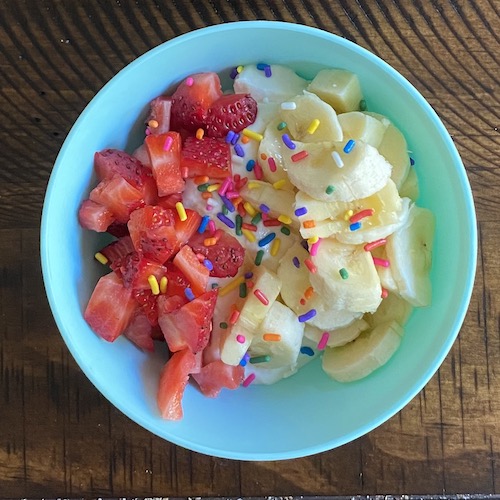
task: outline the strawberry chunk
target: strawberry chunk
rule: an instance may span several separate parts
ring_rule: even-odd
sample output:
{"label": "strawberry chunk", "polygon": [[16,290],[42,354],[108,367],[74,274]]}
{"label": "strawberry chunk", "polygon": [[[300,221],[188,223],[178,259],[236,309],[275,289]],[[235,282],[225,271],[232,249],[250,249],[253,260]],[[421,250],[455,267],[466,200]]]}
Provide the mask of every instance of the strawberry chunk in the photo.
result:
{"label": "strawberry chunk", "polygon": [[153,135],[159,135],[170,131],[171,112],[172,104],[172,97],[161,95],[151,101],[150,106],[150,112],[147,120],[149,132]]}
{"label": "strawberry chunk", "polygon": [[185,182],[181,174],[181,164],[180,160],[181,142],[180,134],[176,132],[168,132],[168,133],[157,135],[150,135],[145,138],[145,144],[149,157],[153,175],[157,185],[158,194],[160,197],[184,191]]}
{"label": "strawberry chunk", "polygon": [[112,269],[122,278],[124,287],[139,290],[152,289],[148,280],[149,276],[154,276],[159,284],[162,277],[166,276],[167,268],[156,262],[149,260],[135,251],[112,263]]}
{"label": "strawberry chunk", "polygon": [[166,275],[168,280],[167,287],[167,296],[181,296],[185,299],[185,289],[190,286],[190,282],[178,267],[172,262],[166,262],[167,273]]}
{"label": "strawberry chunk", "polygon": [[244,369],[241,365],[234,366],[225,364],[222,360],[216,360],[202,367],[199,373],[193,373],[192,375],[199,386],[200,390],[205,396],[213,398],[218,396],[222,388],[237,389],[243,380],[244,376]]}
{"label": "strawberry chunk", "polygon": [[194,210],[185,208],[187,218],[183,221],[176,215],[174,224],[177,238],[178,242],[177,249],[180,249],[183,245],[187,243],[191,237],[195,234],[200,224],[201,220],[201,215]]}
{"label": "strawberry chunk", "polygon": [[229,145],[222,139],[207,137],[200,139],[193,137],[187,137],[184,143],[181,153],[181,169],[186,168],[189,177],[206,176],[217,179],[223,179],[231,175],[231,155]]}
{"label": "strawberry chunk", "polygon": [[164,366],[160,375],[157,397],[157,404],[162,418],[169,420],[179,420],[183,418],[182,399],[189,379],[189,375],[196,367],[196,356],[188,349],[174,353]]}
{"label": "strawberry chunk", "polygon": [[134,247],[131,239],[128,235],[120,238],[104,247],[100,251],[108,260],[110,264],[124,257],[128,254],[134,251]]}
{"label": "strawberry chunk", "polygon": [[94,332],[107,341],[112,342],[123,332],[129,323],[136,308],[136,303],[132,295],[132,290],[124,287],[121,280],[116,273],[112,272],[100,278],[92,294],[83,316]]}
{"label": "strawberry chunk", "polygon": [[[133,291],[133,296],[139,306],[141,310],[144,314],[152,327],[158,327],[158,300],[160,296],[155,296],[150,289],[137,289]],[[161,334],[161,338],[163,338],[163,334]]]}
{"label": "strawberry chunk", "polygon": [[152,336],[153,327],[149,321],[144,311],[138,306],[129,324],[124,331],[123,335],[133,342],[138,347],[143,350],[151,352],[154,350],[154,344]]}
{"label": "strawberry chunk", "polygon": [[200,295],[204,293],[207,287],[210,272],[206,266],[200,262],[194,252],[188,245],[184,245],[174,257],[173,262],[189,281],[194,295]]}
{"label": "strawberry chunk", "polygon": [[[211,290],[176,309],[171,312],[165,312],[164,308],[166,299],[162,299],[162,307],[159,306],[159,317],[158,321],[170,351],[175,352],[188,348],[191,352],[195,353],[204,349],[208,343],[212,326],[212,319],[218,292],[217,290]],[[181,298],[176,299],[178,304]],[[170,300],[175,299],[172,296]]]}
{"label": "strawberry chunk", "polygon": [[242,94],[230,94],[222,96],[212,104],[208,111],[206,121],[205,132],[207,136],[216,137],[220,138],[225,137],[230,130],[237,133],[254,123],[257,115],[257,103],[250,95]]}
{"label": "strawberry chunk", "polygon": [[88,199],[83,201],[79,209],[78,216],[81,227],[98,232],[105,232],[114,220],[114,215],[106,206]]}
{"label": "strawberry chunk", "polygon": [[222,95],[221,83],[217,74],[213,72],[202,73],[194,74],[184,80],[178,87],[172,96],[171,119],[171,129],[176,130],[180,130],[184,129],[193,133],[199,128],[204,126],[210,106]]}

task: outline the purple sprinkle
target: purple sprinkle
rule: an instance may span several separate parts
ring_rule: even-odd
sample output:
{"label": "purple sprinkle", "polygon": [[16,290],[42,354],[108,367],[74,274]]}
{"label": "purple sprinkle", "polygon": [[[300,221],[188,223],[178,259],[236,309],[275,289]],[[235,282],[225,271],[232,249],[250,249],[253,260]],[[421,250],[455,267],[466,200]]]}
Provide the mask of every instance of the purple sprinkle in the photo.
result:
{"label": "purple sprinkle", "polygon": [[233,204],[229,199],[222,195],[219,195],[224,205],[225,205],[229,212],[233,213],[235,210],[235,208]]}
{"label": "purple sprinkle", "polygon": [[293,150],[296,148],[296,144],[292,141],[288,134],[284,133],[282,136],[283,143],[290,149]]}
{"label": "purple sprinkle", "polygon": [[195,297],[193,291],[192,292],[191,288],[187,287],[184,291],[186,298],[190,301],[194,300]]}
{"label": "purple sprinkle", "polygon": [[301,216],[306,214],[307,212],[307,208],[305,207],[300,207],[296,209],[294,213],[295,213],[296,216]]}
{"label": "purple sprinkle", "polygon": [[292,261],[294,265],[296,268],[300,268],[300,262],[298,258],[298,257],[294,256],[296,257],[293,257]]}
{"label": "purple sprinkle", "polygon": [[351,231],[355,231],[361,228],[361,223],[359,220],[358,222],[352,223],[349,227]]}
{"label": "purple sprinkle", "polygon": [[313,318],[317,313],[315,309],[312,309],[307,312],[303,314],[298,316],[299,323],[300,322],[305,322]]}
{"label": "purple sprinkle", "polygon": [[225,215],[221,212],[220,212],[217,214],[217,218],[222,222],[228,226],[229,228],[234,229],[235,227],[235,223]]}
{"label": "purple sprinkle", "polygon": [[270,66],[266,66],[264,69],[265,76],[268,78],[270,78],[272,75],[271,67]]}
{"label": "purple sprinkle", "polygon": [[242,157],[244,157],[245,154],[243,149],[241,145],[240,144],[236,144],[234,147],[234,150],[237,156]]}
{"label": "purple sprinkle", "polygon": [[234,135],[231,140],[231,143],[233,146],[236,145],[236,144],[240,138],[240,134],[238,133],[234,133]]}
{"label": "purple sprinkle", "polygon": [[415,161],[411,156],[410,159],[410,164],[412,167],[413,165],[414,167]]}
{"label": "purple sprinkle", "polygon": [[244,275],[245,279],[251,279],[253,276],[253,272],[248,272]]}
{"label": "purple sprinkle", "polygon": [[265,204],[260,204],[259,208],[260,208],[261,211],[265,213],[269,213],[270,212],[270,208]]}
{"label": "purple sprinkle", "polygon": [[235,79],[238,74],[237,67],[235,67],[231,70],[230,75],[230,77],[231,79]]}
{"label": "purple sprinkle", "polygon": [[306,240],[302,240],[301,243],[300,243],[303,248],[308,251],[309,250],[308,243]]}
{"label": "purple sprinkle", "polygon": [[231,143],[232,140],[235,134],[232,130],[229,130],[226,136],[225,141],[227,143]]}
{"label": "purple sprinkle", "polygon": [[203,262],[203,263],[208,270],[211,271],[213,270],[213,266],[212,262],[208,259],[205,259]]}

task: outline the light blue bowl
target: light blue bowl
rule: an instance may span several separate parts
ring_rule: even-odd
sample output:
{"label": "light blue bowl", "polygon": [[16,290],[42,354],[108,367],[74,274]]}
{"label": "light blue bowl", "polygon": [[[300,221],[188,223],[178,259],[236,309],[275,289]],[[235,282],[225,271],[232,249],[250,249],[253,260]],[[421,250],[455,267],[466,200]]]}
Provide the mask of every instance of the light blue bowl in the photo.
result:
{"label": "light blue bowl", "polygon": [[[106,398],[131,419],[158,436],[186,448],[214,456],[246,460],[272,460],[302,457],[338,447],[374,429],[403,408],[423,387],[437,370],[452,346],[462,324],[470,298],[476,266],[476,222],[471,191],[463,165],[449,134],[431,107],[410,83],[384,62],[364,49],[335,35],[305,26],[276,22],[257,21],[224,24],[203,29],[178,37],[150,51],[126,67],[99,92],[75,123],[59,154],[49,182],[42,216],[41,251],[44,280],[49,301],[59,329],[74,358],[91,381]],[[184,400],[185,418],[179,422],[164,422],[158,415],[155,399],[159,371],[164,362],[164,353],[144,354],[123,338],[110,345],[99,339],[87,326],[81,313],[103,268],[92,257],[99,245],[99,236],[80,229],[77,219],[78,208],[94,182],[92,167],[94,151],[109,147],[133,149],[140,142],[147,103],[194,71],[226,70],[237,65],[260,61],[290,65],[305,77],[311,77],[322,67],[339,67],[351,70],[359,76],[369,109],[388,115],[405,134],[414,158],[421,189],[419,204],[433,210],[437,221],[432,277],[434,294],[432,306],[416,311],[411,317],[400,349],[388,364],[364,380],[344,385],[333,382],[322,371],[318,360],[306,367],[298,374],[273,386],[253,386],[235,391],[224,391],[218,399],[206,399],[193,387],[188,387]]]}

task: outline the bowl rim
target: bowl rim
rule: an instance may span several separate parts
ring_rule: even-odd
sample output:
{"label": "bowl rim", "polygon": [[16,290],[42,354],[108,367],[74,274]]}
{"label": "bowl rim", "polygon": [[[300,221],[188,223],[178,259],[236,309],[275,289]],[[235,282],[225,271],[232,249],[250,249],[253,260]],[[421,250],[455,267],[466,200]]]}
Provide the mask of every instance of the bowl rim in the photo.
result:
{"label": "bowl rim", "polygon": [[[378,56],[361,46],[336,34],[314,27],[281,21],[254,20],[256,21],[237,21],[203,27],[177,36],[160,44],[144,53],[128,64],[113,76],[95,95],[87,104],[71,128],[56,158],[47,187],[42,210],[40,233],[40,248],[43,282],[50,307],[58,329],[73,357],[86,376],[102,395],[126,416],[150,432],[174,444],[211,456],[238,460],[263,461],[292,459],[313,455],[339,447],[368,433],[390,419],[409,403],[423,388],[438,370],[454,344],[464,321],[472,295],[477,265],[477,222],[472,192],[462,160],[450,135],[436,112],[420,93],[404,76]],[[100,381],[88,367],[80,351],[73,345],[70,333],[65,331],[49,277],[50,257],[47,244],[48,206],[55,187],[55,178],[67,149],[80,124],[84,120],[90,109],[103,99],[108,87],[118,78],[123,78],[138,65],[169,47],[215,32],[239,30],[237,29],[272,29],[287,30],[312,35],[356,51],[362,56],[381,66],[393,78],[406,89],[424,110],[439,131],[454,164],[460,168],[459,179],[463,191],[466,195],[464,200],[469,216],[468,222],[471,236],[466,252],[470,258],[467,270],[467,278],[455,320],[440,351],[436,353],[435,362],[429,366],[406,392],[406,397],[400,399],[377,418],[360,427],[356,431],[314,446],[274,453],[236,452],[210,448],[171,435],[167,437],[151,427],[133,408],[128,408],[115,398],[111,392],[100,387]]]}

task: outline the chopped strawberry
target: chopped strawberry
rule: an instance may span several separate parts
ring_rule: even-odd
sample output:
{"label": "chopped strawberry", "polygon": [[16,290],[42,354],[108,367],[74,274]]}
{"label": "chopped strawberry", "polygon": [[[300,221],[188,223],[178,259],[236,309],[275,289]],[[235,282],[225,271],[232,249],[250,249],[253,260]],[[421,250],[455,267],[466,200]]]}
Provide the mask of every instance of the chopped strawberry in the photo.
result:
{"label": "chopped strawberry", "polygon": [[159,284],[162,277],[166,276],[167,268],[160,264],[146,258],[139,253],[135,251],[119,259],[112,264],[112,269],[123,279],[123,285],[127,288],[131,288],[135,290],[152,289],[148,280],[149,276],[154,276]]}
{"label": "chopped strawberry", "polygon": [[191,209],[185,209],[186,215],[187,216],[186,220],[182,221],[176,215],[175,222],[175,228],[176,234],[178,241],[178,245],[177,245],[179,249],[188,242],[191,237],[195,234],[200,224],[201,220],[201,216],[195,211]]}
{"label": "chopped strawberry", "polygon": [[206,290],[210,272],[206,266],[200,262],[193,251],[188,245],[184,245],[178,252],[173,259],[173,263],[179,268],[189,281],[192,290],[196,296],[203,294]]}
{"label": "chopped strawberry", "polygon": [[111,178],[106,178],[100,181],[98,185],[90,192],[89,198],[93,201],[107,207],[114,215],[118,222],[127,222],[131,213],[138,208],[142,207],[145,203],[143,193],[133,186],[117,173]]}
{"label": "chopped strawberry", "polygon": [[181,174],[180,154],[181,148],[181,138],[178,132],[170,132],[160,135],[150,135],[145,138],[145,144],[147,149],[154,178],[156,181],[158,194],[160,197],[169,195],[173,193],[178,193],[183,191],[185,186],[185,182]]}
{"label": "chopped strawberry", "polygon": [[161,207],[175,210],[176,208],[176,203],[182,201],[182,193],[173,193],[173,194],[166,196],[159,197],[157,202],[156,204]]}
{"label": "chopped strawberry", "polygon": [[222,139],[207,137],[200,139],[193,137],[189,137],[185,139],[181,154],[181,168],[185,168],[188,173],[188,177],[205,176],[217,179],[224,179],[231,175],[231,155],[229,145]]}
{"label": "chopped strawberry", "polygon": [[132,295],[132,290],[124,287],[121,279],[113,272],[112,272],[100,278],[91,296],[88,304],[84,313],[84,318],[90,326],[92,330],[104,339],[110,342],[114,341],[125,329],[130,321],[136,309],[136,303]]}
{"label": "chopped strawberry", "polygon": [[165,266],[166,266],[167,270],[167,277],[168,281],[167,286],[167,296],[180,296],[185,297],[185,289],[190,286],[190,283],[186,277],[178,267],[172,262],[167,262]]}
{"label": "chopped strawberry", "polygon": [[199,386],[201,391],[205,396],[214,398],[218,396],[222,388],[235,389],[239,387],[244,377],[244,369],[241,365],[234,366],[225,364],[222,360],[216,360],[202,367],[199,373],[193,373],[193,377]]}
{"label": "chopped strawberry", "polygon": [[153,328],[144,312],[138,306],[135,313],[126,329],[124,330],[123,335],[133,342],[138,348],[151,352],[154,350],[154,344],[152,336],[152,332]]}
{"label": "chopped strawberry", "polygon": [[191,352],[195,353],[204,349],[208,343],[212,324],[211,323],[217,298],[218,290],[211,290],[198,297],[169,313],[165,313],[163,307],[159,307],[159,323],[169,348],[173,352],[188,348]]}
{"label": "chopped strawberry", "polygon": [[172,98],[167,96],[161,95],[151,101],[150,106],[150,112],[147,120],[149,132],[153,135],[163,134],[170,131],[170,122],[171,116]]}
{"label": "chopped strawberry", "polygon": [[205,132],[207,136],[216,137],[225,137],[229,131],[238,132],[254,123],[257,115],[257,103],[250,95],[242,94],[228,94],[222,96],[212,104],[208,111],[206,122]]}
{"label": "chopped strawberry", "polygon": [[145,143],[143,142],[132,154],[132,156],[141,162],[144,167],[151,169],[151,165],[149,156]]}
{"label": "chopped strawberry", "polygon": [[136,250],[141,253],[147,258],[163,264],[173,254],[178,242],[175,230],[175,216],[172,210],[163,208],[158,206],[146,206],[135,211],[130,215],[130,219],[128,223],[128,227],[132,241]]}
{"label": "chopped strawberry", "polygon": [[178,295],[174,295],[170,296],[161,294],[157,299],[158,315],[159,317],[167,315],[179,309],[184,305],[188,303],[188,300],[184,296]]}
{"label": "chopped strawberry", "polygon": [[210,272],[210,276],[222,278],[235,276],[243,263],[245,254],[245,250],[236,238],[225,232],[220,232],[220,237],[215,245],[205,246],[204,242],[206,235],[195,232],[188,242],[195,254],[202,254],[212,263],[213,268]]}
{"label": "chopped strawberry", "polygon": [[184,129],[193,133],[199,128],[204,126],[206,121],[208,110],[213,103],[222,95],[221,85],[219,77],[216,73],[212,72],[202,73],[194,74],[184,80],[178,87],[172,96],[171,119],[171,129],[176,130],[180,130]]}
{"label": "chopped strawberry", "polygon": [[108,227],[107,232],[108,233],[117,238],[121,238],[129,235],[128,226],[127,228],[127,223],[124,223],[114,222]]}
{"label": "chopped strawberry", "polygon": [[185,350],[174,353],[164,366],[160,375],[157,397],[157,402],[161,417],[167,420],[181,420],[183,415],[182,400],[185,389],[189,379],[189,375],[196,366],[196,359],[194,354],[188,349],[183,349]]}
{"label": "chopped strawberry", "polygon": [[[150,324],[154,327],[158,327],[158,300],[160,296],[153,295],[152,291],[149,289],[138,289],[133,291],[133,295],[136,301],[147,318]],[[163,333],[160,337],[163,338]]]}
{"label": "chopped strawberry", "polygon": [[100,251],[108,260],[110,264],[111,264],[117,260],[124,257],[135,250],[131,239],[129,235],[120,238],[104,247]]}
{"label": "chopped strawberry", "polygon": [[114,215],[106,206],[88,199],[83,201],[79,209],[78,216],[79,222],[84,228],[98,232],[105,232],[114,220]]}

